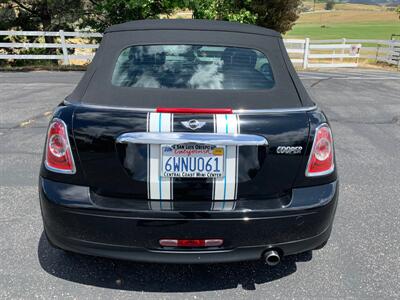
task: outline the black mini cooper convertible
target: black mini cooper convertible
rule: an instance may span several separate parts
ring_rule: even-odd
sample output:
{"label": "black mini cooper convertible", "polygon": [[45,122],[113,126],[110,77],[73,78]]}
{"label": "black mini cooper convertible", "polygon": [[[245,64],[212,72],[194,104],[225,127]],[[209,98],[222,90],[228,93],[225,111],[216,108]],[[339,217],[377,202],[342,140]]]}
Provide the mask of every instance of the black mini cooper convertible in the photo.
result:
{"label": "black mini cooper convertible", "polygon": [[289,59],[280,35],[274,31],[255,26],[218,21],[180,20],[150,21],[146,20],[115,25],[107,29],[93,61],[74,91],[58,106],[49,125],[39,183],[41,208],[46,236],[51,244],[64,250],[99,256],[139,261],[173,263],[208,263],[263,259],[270,265],[277,264],[283,256],[323,247],[330,235],[338,197],[338,186],[332,134],[325,115],[315,106],[299,79]]}

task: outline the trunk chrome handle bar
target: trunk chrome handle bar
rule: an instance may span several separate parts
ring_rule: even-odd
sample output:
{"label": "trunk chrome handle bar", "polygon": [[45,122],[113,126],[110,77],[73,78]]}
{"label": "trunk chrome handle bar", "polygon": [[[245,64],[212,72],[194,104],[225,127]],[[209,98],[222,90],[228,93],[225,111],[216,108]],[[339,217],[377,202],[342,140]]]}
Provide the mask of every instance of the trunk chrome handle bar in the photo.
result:
{"label": "trunk chrome handle bar", "polygon": [[198,133],[176,132],[163,132],[159,133],[155,132],[133,132],[129,133],[125,133],[119,136],[116,140],[119,143],[152,144],[182,144],[187,143],[204,144],[220,146],[226,145],[229,146],[268,146],[268,142],[266,138],[260,135],[242,134],[231,134],[209,133]]}

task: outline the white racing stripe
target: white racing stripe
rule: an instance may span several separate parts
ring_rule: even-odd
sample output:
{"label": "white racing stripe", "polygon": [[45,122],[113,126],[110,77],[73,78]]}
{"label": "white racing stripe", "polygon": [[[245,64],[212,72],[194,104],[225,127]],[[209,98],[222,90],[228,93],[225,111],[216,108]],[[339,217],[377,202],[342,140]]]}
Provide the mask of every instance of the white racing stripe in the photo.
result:
{"label": "white racing stripe", "polygon": [[[173,200],[172,180],[171,178],[163,177],[161,175],[160,167],[161,153],[161,149],[160,145],[148,145],[148,176],[147,180],[148,190],[148,199],[160,200],[158,201],[150,201],[151,209],[164,210],[168,210],[172,209],[172,201],[161,201],[164,200]],[[147,118],[147,132],[173,132],[173,114],[167,113],[148,113]]]}
{"label": "white racing stripe", "polygon": [[[212,210],[232,210],[236,202],[231,200],[236,200],[237,196],[238,162],[238,154],[239,150],[237,146],[226,146],[225,161],[225,177],[215,179],[213,183],[213,201]],[[217,133],[236,134],[240,133],[240,125],[239,116],[235,114],[216,114],[214,120],[214,131]]]}
{"label": "white racing stripe", "polygon": [[[148,199],[155,201],[149,201],[150,209],[155,210],[173,210],[173,189],[172,178],[162,177],[160,168],[161,154],[161,149],[160,145],[148,145],[148,176],[147,180],[148,190]],[[239,148],[236,146],[225,146],[225,173],[224,177],[213,180],[212,203],[212,210],[232,210],[235,206],[237,197],[238,175],[238,160]],[[232,134],[236,134],[240,133],[240,125],[239,116],[235,114],[218,114],[214,116],[214,132],[219,133]],[[148,113],[147,118],[147,132],[173,132],[173,114],[167,113]]]}

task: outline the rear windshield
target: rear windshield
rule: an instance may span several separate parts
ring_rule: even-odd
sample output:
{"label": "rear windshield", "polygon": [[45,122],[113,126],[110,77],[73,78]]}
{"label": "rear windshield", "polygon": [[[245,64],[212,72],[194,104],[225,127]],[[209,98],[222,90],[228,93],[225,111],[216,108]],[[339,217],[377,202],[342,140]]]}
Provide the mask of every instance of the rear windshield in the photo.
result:
{"label": "rear windshield", "polygon": [[112,84],[116,86],[148,88],[202,89],[220,90],[261,89],[269,89],[273,87],[275,82],[269,62],[266,56],[256,49],[199,45],[148,45],[146,46],[132,46],[123,50],[118,59],[113,72]]}

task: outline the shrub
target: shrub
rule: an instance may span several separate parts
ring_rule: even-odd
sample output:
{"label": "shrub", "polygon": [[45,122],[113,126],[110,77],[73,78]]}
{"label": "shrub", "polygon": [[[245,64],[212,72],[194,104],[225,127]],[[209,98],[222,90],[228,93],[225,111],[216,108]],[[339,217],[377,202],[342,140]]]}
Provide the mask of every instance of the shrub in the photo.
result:
{"label": "shrub", "polygon": [[328,10],[333,10],[335,5],[335,2],[333,0],[329,0],[326,2],[325,9]]}

